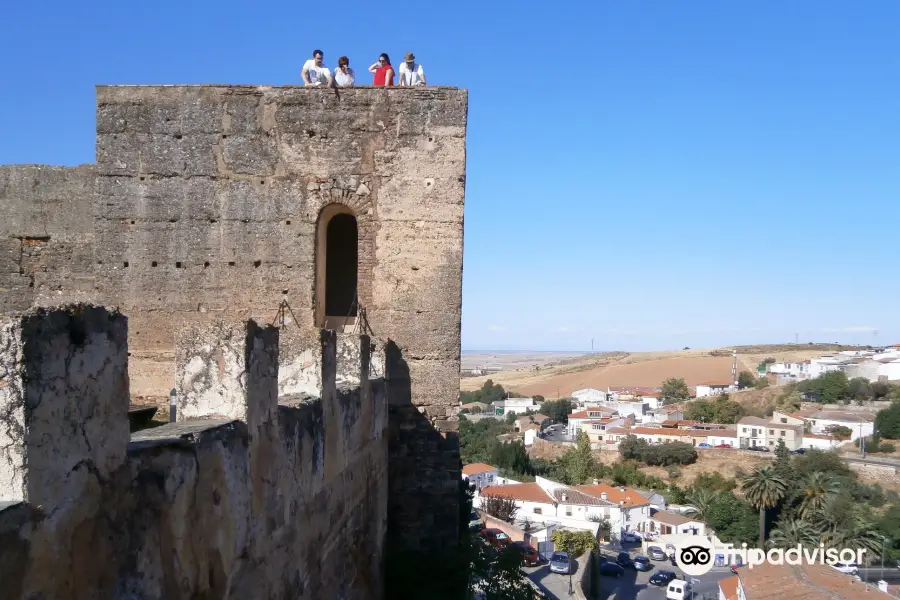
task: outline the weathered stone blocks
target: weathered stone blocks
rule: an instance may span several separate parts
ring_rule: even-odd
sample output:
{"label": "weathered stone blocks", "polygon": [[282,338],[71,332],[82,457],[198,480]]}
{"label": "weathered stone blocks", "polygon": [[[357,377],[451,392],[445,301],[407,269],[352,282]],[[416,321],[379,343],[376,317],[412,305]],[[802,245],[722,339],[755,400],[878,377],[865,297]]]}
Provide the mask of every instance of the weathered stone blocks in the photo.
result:
{"label": "weathered stone blocks", "polygon": [[130,400],[127,367],[127,319],[119,313],[88,305],[72,305],[55,309],[35,309],[18,318],[5,321],[0,328],[0,500],[24,500],[50,511],[65,503],[78,501],[86,477],[104,481],[124,463],[129,431],[127,413]]}

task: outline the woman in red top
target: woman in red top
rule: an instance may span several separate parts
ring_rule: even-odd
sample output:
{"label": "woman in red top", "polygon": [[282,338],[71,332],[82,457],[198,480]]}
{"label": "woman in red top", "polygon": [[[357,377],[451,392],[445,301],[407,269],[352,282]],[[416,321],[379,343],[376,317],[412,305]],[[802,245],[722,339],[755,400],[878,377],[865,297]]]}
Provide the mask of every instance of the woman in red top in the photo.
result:
{"label": "woman in red top", "polygon": [[394,72],[388,55],[383,53],[380,56],[377,62],[370,66],[368,70],[374,74],[374,86],[387,86],[389,87],[394,85]]}

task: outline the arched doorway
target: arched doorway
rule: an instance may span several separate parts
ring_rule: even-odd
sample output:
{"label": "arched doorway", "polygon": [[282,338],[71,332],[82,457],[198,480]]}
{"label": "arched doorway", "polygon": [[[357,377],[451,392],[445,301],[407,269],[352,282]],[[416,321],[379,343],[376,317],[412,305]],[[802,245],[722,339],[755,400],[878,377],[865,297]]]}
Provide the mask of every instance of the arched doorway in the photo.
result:
{"label": "arched doorway", "polygon": [[322,209],[317,226],[316,312],[317,326],[340,331],[346,327],[355,325],[358,314],[358,227],[357,220],[351,209],[343,205],[331,204]]}

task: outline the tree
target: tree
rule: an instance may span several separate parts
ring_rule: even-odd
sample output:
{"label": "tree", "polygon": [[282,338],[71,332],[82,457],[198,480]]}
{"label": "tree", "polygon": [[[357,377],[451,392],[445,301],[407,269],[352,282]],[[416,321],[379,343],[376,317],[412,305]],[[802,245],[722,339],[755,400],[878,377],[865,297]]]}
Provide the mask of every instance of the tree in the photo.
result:
{"label": "tree", "polygon": [[663,381],[661,389],[661,393],[664,405],[680,402],[687,400],[690,396],[690,392],[683,378],[669,378]]}
{"label": "tree", "polygon": [[566,466],[567,482],[572,485],[580,485],[590,480],[597,469],[597,464],[592,454],[588,435],[584,431],[580,431],[576,439],[576,447],[568,451],[564,457]]}
{"label": "tree", "polygon": [[481,503],[481,510],[496,518],[509,523],[513,523],[518,509],[514,499],[495,496],[483,496]]}
{"label": "tree", "polygon": [[843,371],[830,371],[814,379],[805,382],[806,391],[812,392],[818,394],[824,403],[836,403],[848,397],[849,383],[847,376]]}
{"label": "tree", "polygon": [[890,439],[900,439],[900,402],[893,402],[891,406],[882,410],[877,413],[875,421],[875,429],[884,437]]}
{"label": "tree", "polygon": [[568,415],[572,412],[574,404],[569,398],[564,398],[557,400],[544,402],[541,406],[540,412],[547,416],[555,422],[568,423]]}
{"label": "tree", "polygon": [[532,584],[521,568],[523,562],[521,552],[517,546],[510,545],[500,551],[476,539],[474,534],[469,534],[468,546],[471,557],[469,568],[469,586],[467,599],[478,597],[487,600],[534,600],[538,597]]}
{"label": "tree", "polygon": [[717,499],[718,492],[706,489],[701,489],[693,488],[689,491],[687,499],[691,506],[689,513],[693,515],[699,520],[705,523],[708,523],[712,509]]}
{"label": "tree", "polygon": [[776,399],[776,407],[779,411],[791,413],[799,410],[803,401],[802,393],[797,390],[793,389],[787,391]]}
{"label": "tree", "polygon": [[758,469],[748,476],[742,483],[742,490],[750,504],[759,510],[759,548],[765,548],[765,523],[766,511],[776,506],[784,497],[787,490],[788,484],[777,472],[771,464]]}
{"label": "tree", "polygon": [[754,387],[756,383],[756,377],[749,371],[741,371],[738,375],[738,389],[745,389]]}
{"label": "tree", "polygon": [[860,377],[856,377],[848,381],[847,396],[858,401],[865,401],[874,396],[869,380],[866,378]]}
{"label": "tree", "polygon": [[505,419],[505,423],[509,425],[512,425],[516,420],[517,416],[515,412],[508,412],[506,415]]}
{"label": "tree", "polygon": [[851,437],[853,432],[849,427],[840,425],[832,425],[825,430],[830,435],[837,437]]}
{"label": "tree", "polygon": [[692,490],[706,490],[712,492],[720,492],[731,491],[737,487],[737,480],[724,477],[720,472],[706,472],[704,471],[696,476],[692,485]]}
{"label": "tree", "polygon": [[507,443],[495,443],[492,447],[491,456],[489,464],[500,469],[523,475],[533,475],[534,471],[531,464],[523,443],[518,441]]}
{"label": "tree", "polygon": [[871,389],[872,395],[875,400],[881,399],[886,397],[890,395],[891,390],[891,386],[887,383],[879,381],[871,384]]}
{"label": "tree", "polygon": [[756,381],[754,385],[755,389],[761,390],[769,387],[770,383],[768,378],[760,376]]}
{"label": "tree", "polygon": [[688,404],[684,412],[685,419],[705,423],[711,423],[716,422],[716,412],[713,403],[706,399],[700,398]]}
{"label": "tree", "polygon": [[723,492],[716,495],[715,500],[709,508],[707,524],[723,542],[739,546],[743,543],[752,544],[758,533],[757,517],[754,510],[744,501],[735,496],[733,492]]}
{"label": "tree", "polygon": [[575,531],[563,529],[556,529],[552,534],[551,538],[556,548],[562,550],[567,551],[571,544],[573,556],[577,557],[587,551],[592,550],[597,548],[597,540],[591,532],[587,531]]}
{"label": "tree", "polygon": [[818,546],[819,542],[819,536],[815,527],[806,521],[795,519],[780,520],[777,527],[772,530],[769,542],[769,547],[787,549],[796,547],[798,544],[804,547],[811,548]]}
{"label": "tree", "polygon": [[782,439],[779,439],[775,451],[775,459],[773,466],[776,472],[784,478],[786,483],[792,472],[791,461],[791,453]]}
{"label": "tree", "polygon": [[744,406],[730,399],[726,393],[717,398],[714,405],[715,419],[715,423],[726,424],[736,424],[745,414]]}
{"label": "tree", "polygon": [[828,501],[840,492],[840,485],[837,479],[823,472],[814,472],[808,474],[802,482],[800,502],[797,513],[802,519],[809,520],[821,513]]}

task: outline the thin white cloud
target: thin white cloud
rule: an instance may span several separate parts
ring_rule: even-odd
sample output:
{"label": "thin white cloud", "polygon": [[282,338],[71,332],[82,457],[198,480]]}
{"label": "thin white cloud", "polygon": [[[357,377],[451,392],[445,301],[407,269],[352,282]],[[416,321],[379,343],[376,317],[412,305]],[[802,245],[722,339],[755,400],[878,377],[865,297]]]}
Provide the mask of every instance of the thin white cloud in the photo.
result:
{"label": "thin white cloud", "polygon": [[827,328],[823,329],[823,332],[834,333],[873,333],[878,331],[878,328],[870,326],[848,326],[850,327],[834,328]]}

